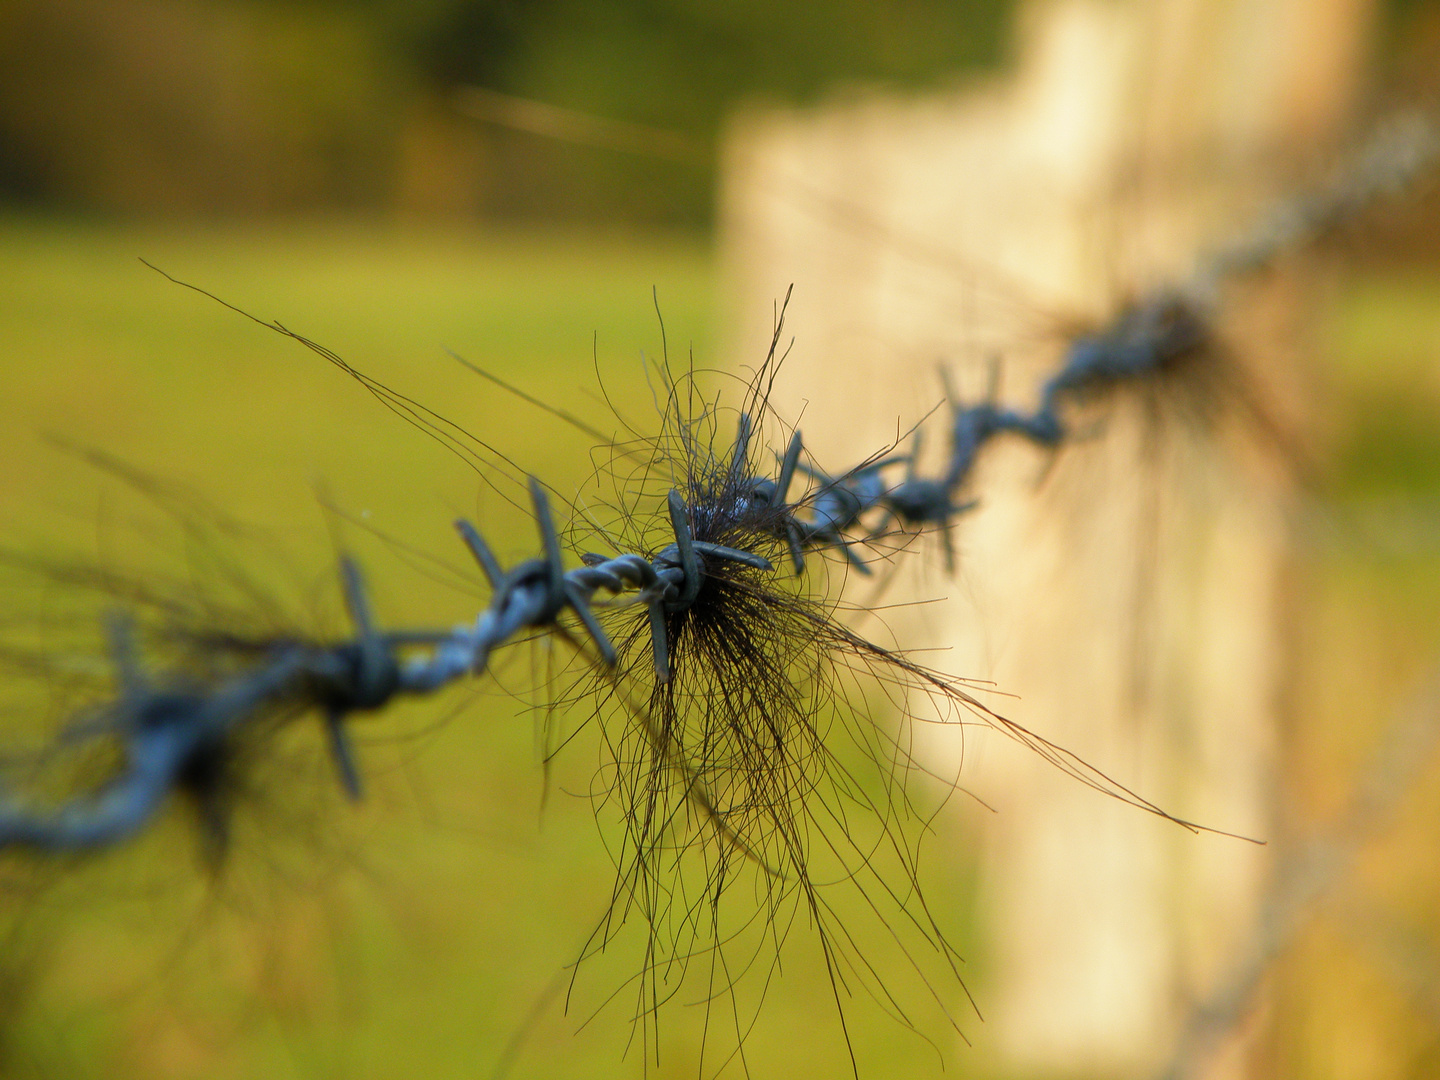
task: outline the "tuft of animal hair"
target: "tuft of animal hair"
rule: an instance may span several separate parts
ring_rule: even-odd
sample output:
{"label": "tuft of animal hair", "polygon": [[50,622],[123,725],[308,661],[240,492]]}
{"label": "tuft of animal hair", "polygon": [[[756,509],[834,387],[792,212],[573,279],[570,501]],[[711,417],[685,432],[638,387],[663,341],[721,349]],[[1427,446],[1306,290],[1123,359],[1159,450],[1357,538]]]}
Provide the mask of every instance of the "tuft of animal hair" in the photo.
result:
{"label": "tuft of animal hair", "polygon": [[[918,1010],[936,1010],[964,1038],[956,994],[973,1010],[961,973],[963,961],[926,897],[920,847],[941,807],[960,789],[958,776],[937,776],[914,751],[915,724],[982,725],[1000,730],[1092,788],[1158,815],[1171,817],[1083,761],[996,713],[976,697],[977,686],[936,672],[851,630],[829,576],[851,573],[862,540],[830,537],[813,528],[818,504],[878,463],[893,463],[890,446],[833,479],[816,465],[789,467],[772,445],[800,446],[798,435],[770,408],[770,392],[781,365],[782,308],[766,362],[739,385],[739,406],[725,406],[701,381],[735,376],[657,366],[660,435],[612,447],[608,479],[617,497],[609,523],[590,507],[590,541],[662,561],[675,536],[665,512],[676,491],[702,562],[698,592],[663,616],[665,671],[657,670],[654,628],[644,608],[633,604],[596,609],[618,659],[612,667],[595,663],[558,704],[590,713],[608,753],[592,792],[598,813],[619,823],[611,851],[618,870],[610,904],[582,952],[581,960],[637,936],[644,961],[631,986],[633,1018],[647,1054],[657,1052],[659,1007],[699,981],[698,999],[725,1019],[705,1030],[734,1032],[719,1069],[739,1055],[788,950],[810,950],[829,978],[836,1029],[857,1075],[861,1072],[846,1017],[864,999],[923,1037]],[[803,574],[791,565],[798,537],[808,537]],[[788,478],[808,475],[806,490],[787,499]],[[707,557],[705,545],[753,558]],[[594,564],[608,556],[581,549],[581,561]]]}
{"label": "tuft of animal hair", "polygon": [[[695,990],[706,1011],[706,1045],[748,1071],[744,1046],[785,956],[807,946],[828,980],[838,1035],[859,1074],[848,1016],[864,998],[923,1037],[922,1011],[937,1011],[958,1031],[952,999],[966,997],[959,956],[926,899],[919,846],[958,778],[933,775],[913,750],[921,708],[935,723],[994,727],[1094,789],[1165,818],[1176,820],[1073,755],[987,708],[967,682],[944,676],[851,631],[826,577],[867,571],[882,514],[919,527],[947,528],[964,470],[942,482],[914,476],[914,458],[887,447],[838,473],[803,457],[803,440],[770,409],[770,390],[782,366],[783,307],[766,360],[742,386],[738,407],[725,407],[693,367],[676,377],[665,362],[654,368],[660,435],[608,446],[613,520],[575,511],[600,553],[572,542],[583,566],[566,572],[549,503],[560,496],[532,478],[526,483],[545,554],[504,572],[473,525],[461,532],[495,592],[474,625],[447,632],[380,633],[369,612],[358,567],[342,558],[340,578],[353,633],[333,640],[254,626],[241,613],[214,606],[198,611],[142,584],[106,582],[111,593],[156,616],[139,636],[123,618],[110,623],[108,683],[73,723],[104,761],[79,789],[87,794],[46,815],[6,813],[7,844],[61,850],[107,845],[137,833],[172,793],[191,806],[217,862],[251,761],[263,758],[299,720],[321,721],[339,786],[357,798],[362,784],[346,737],[350,718],[488,670],[491,653],[522,636],[547,635],[572,645],[581,675],[555,700],[552,712],[589,713],[606,749],[592,792],[599,816],[614,821],[615,886],[580,960],[637,935],[640,956],[631,1015],[647,1061],[657,1051],[660,1007]],[[464,428],[358,371],[335,353],[279,325],[256,320],[333,362],[388,407],[459,455],[506,498],[519,502],[513,462]],[[990,418],[1032,438],[1059,428],[1058,407],[1050,401],[1035,415],[991,410]],[[145,755],[160,743],[168,756],[167,789],[145,786]]]}

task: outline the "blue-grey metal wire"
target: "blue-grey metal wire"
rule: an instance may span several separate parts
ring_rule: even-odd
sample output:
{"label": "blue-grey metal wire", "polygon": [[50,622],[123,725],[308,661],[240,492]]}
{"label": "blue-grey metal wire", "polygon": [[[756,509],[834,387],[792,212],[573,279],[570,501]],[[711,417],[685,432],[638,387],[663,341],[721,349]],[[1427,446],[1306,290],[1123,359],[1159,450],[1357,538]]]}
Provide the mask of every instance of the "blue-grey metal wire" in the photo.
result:
{"label": "blue-grey metal wire", "polygon": [[[67,852],[116,844],[142,830],[186,779],[198,757],[220,746],[241,726],[280,710],[319,713],[342,785],[355,798],[362,786],[345,727],[352,715],[381,709],[398,698],[429,694],[486,670],[494,650],[526,631],[553,627],[571,611],[593,643],[598,664],[614,665],[617,653],[593,611],[597,593],[625,594],[648,609],[655,679],[671,679],[665,616],[693,605],[711,568],[726,562],[774,573],[766,557],[692,538],[693,507],[674,489],[665,502],[674,541],[657,554],[582,555],[582,566],[565,571],[556,529],[542,484],[531,477],[529,489],[543,554],[504,572],[477,528],[463,520],[456,525],[493,589],[492,601],[473,623],[439,633],[383,633],[373,624],[359,568],[347,558],[341,564],[342,587],[355,634],[331,644],[278,641],[233,675],[200,685],[180,674],[146,672],[123,619],[111,629],[111,651],[120,693],[86,718],[85,733],[114,738],[122,748],[122,764],[102,786],[56,808],[39,809],[0,794],[0,846]],[[729,467],[737,496],[767,506],[779,541],[788,546],[797,574],[810,553],[836,552],[861,572],[870,572],[855,548],[891,522],[945,529],[973,503],[959,501],[979,454],[991,440],[1008,432],[1052,449],[1066,440],[1066,404],[1115,384],[1146,379],[1209,345],[1213,304],[1225,279],[1265,266],[1283,252],[1337,227],[1378,198],[1409,186],[1440,154],[1434,128],[1414,118],[1389,124],[1333,183],[1306,197],[1282,203],[1235,243],[1203,260],[1187,282],[1140,299],[1102,330],[1071,342],[1031,413],[987,401],[964,405],[951,400],[948,461],[935,477],[917,474],[918,447],[830,477],[802,460],[803,436],[794,432],[775,476],[747,476],[753,421],[742,413]],[[797,471],[810,475],[810,491],[799,503],[788,502]],[[887,479],[901,465],[903,479]]]}

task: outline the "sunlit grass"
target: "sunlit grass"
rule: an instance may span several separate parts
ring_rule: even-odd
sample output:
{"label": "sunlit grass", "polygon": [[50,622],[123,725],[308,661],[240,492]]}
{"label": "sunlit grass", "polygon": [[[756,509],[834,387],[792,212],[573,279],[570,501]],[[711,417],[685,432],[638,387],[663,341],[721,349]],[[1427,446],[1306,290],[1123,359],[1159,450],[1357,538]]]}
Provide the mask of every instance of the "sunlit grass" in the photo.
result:
{"label": "sunlit grass", "polygon": [[[325,512],[322,499],[413,546],[465,565],[449,523],[458,512],[475,517],[507,560],[534,554],[534,529],[447,451],[393,415],[324,360],[146,269],[141,257],[267,319],[280,319],[502,450],[565,492],[585,480],[590,440],[460,368],[446,348],[608,427],[594,372],[629,395],[640,378],[640,355],[662,349],[652,285],[678,353],[710,354],[711,269],[707,249],[697,241],[573,235],[421,235],[333,225],[202,230],[119,228],[10,219],[0,229],[0,444],[7,462],[0,503],[7,548],[159,569],[183,581],[197,558],[165,516],[115,478],[46,443],[47,435],[106,452],[257,529],[260,538],[197,556],[232,561],[256,577],[302,625],[320,617],[335,629],[334,544],[359,549],[387,624],[444,627],[473,616],[483,601],[415,573],[358,528]],[[572,1041],[579,1019],[547,998],[536,1037],[520,1030],[534,1004],[574,955],[607,901],[611,870],[585,801],[553,791],[546,814],[528,704],[493,692],[472,702],[466,691],[360,730],[372,799],[359,811],[342,806],[311,756],[298,773],[272,769],[266,802],[239,826],[234,860],[208,896],[192,837],[178,827],[48,887],[17,932],[49,944],[20,1023],[6,1027],[15,1058],[72,1075],[484,1075],[511,1039],[563,1039],[557,1054],[576,1075],[625,1074],[615,1018]],[[546,658],[521,645],[500,674],[521,687]],[[595,761],[591,744],[553,782],[583,793]]]}
{"label": "sunlit grass", "polygon": [[[592,475],[591,438],[470,374],[446,354],[452,350],[608,432],[619,428],[600,388],[644,431],[657,415],[639,358],[663,349],[650,289],[657,288],[672,364],[716,362],[712,255],[700,240],[588,234],[427,234],[339,224],[183,229],[0,219],[0,526],[5,550],[156,568],[180,582],[215,558],[245,567],[299,625],[343,628],[332,579],[337,545],[359,553],[387,625],[443,626],[473,617],[486,590],[456,588],[366,532],[371,527],[466,569],[450,519],[472,516],[508,562],[535,554],[533,524],[451,453],[392,414],[323,359],[143,267],[139,258],[333,348],[353,364],[458,424],[568,494]],[[4,866],[4,961],[0,963],[0,1068],[8,1073],[77,1076],[486,1076],[507,1061],[514,1077],[638,1076],[647,1071],[639,1042],[629,1047],[636,937],[580,970],[567,1012],[572,962],[609,899],[613,871],[587,798],[600,750],[583,736],[557,762],[546,803],[535,735],[547,699],[530,675],[564,668],[564,646],[517,644],[482,684],[357,727],[370,794],[358,809],[341,800],[311,732],[294,732],[294,754],[261,775],[268,786],[238,825],[235,854],[218,883],[206,883],[193,834],[178,820],[124,851],[32,881]],[[1284,781],[1300,835],[1332,818],[1404,692],[1429,670],[1440,642],[1440,545],[1432,529],[1440,445],[1431,405],[1440,399],[1436,283],[1414,276],[1358,282],[1333,303],[1316,360],[1330,389],[1333,467],[1296,583],[1297,663]],[[1338,1046],[1390,1031],[1387,1068],[1422,1059],[1427,1028],[1364,943],[1347,938],[1343,903],[1281,963],[1273,1054],[1297,1076],[1337,1076]],[[804,945],[792,951],[747,1047],[754,1075],[833,1077],[847,1069],[821,958]],[[970,1055],[929,1020],[940,1054],[859,1000],[848,1010],[864,1076],[973,1074],[986,1059],[984,1027],[960,1007],[956,1015],[981,1045]],[[1419,933],[1434,941],[1433,829],[1408,820],[1366,865],[1366,881]],[[153,505],[45,436],[104,451],[155,477],[186,484],[194,515],[227,514],[255,528],[197,554]],[[976,969],[966,974],[984,1007],[984,942],[971,910],[965,815],[943,817],[931,844],[932,904]],[[696,992],[665,1011],[659,1076],[697,1076],[703,1015]],[[48,690],[8,700],[4,723],[35,726],[17,705],[45,707]],[[21,597],[41,610],[65,600],[33,587]],[[584,1024],[613,990],[619,997]]]}
{"label": "sunlit grass", "polygon": [[[668,348],[672,365],[714,365],[713,267],[700,240],[587,234],[424,234],[336,224],[188,229],[7,219],[0,224],[0,450],[10,464],[0,483],[0,523],[8,550],[149,570],[222,591],[225,565],[243,568],[299,626],[344,630],[333,580],[337,545],[360,555],[386,625],[441,627],[472,618],[487,597],[473,570],[469,591],[369,534],[371,528],[467,570],[450,521],[472,516],[507,563],[536,554],[534,524],[469,468],[319,357],[145,268],[139,259],[332,348],[352,364],[457,424],[567,495],[593,475],[592,438],[464,370],[447,348],[608,432],[620,430],[611,403],[643,433],[656,426],[656,404],[640,360]],[[536,737],[548,696],[531,678],[572,662],[562,644],[515,644],[482,685],[356,724],[369,798],[357,809],[340,799],[313,731],[295,731],[291,755],[261,773],[262,796],[241,815],[232,857],[215,885],[206,884],[193,833],[179,820],[113,855],[45,877],[37,897],[15,890],[6,925],[36,958],[3,1033],[16,1067],[76,1076],[486,1076],[506,1062],[513,1077],[697,1076],[705,1023],[702,978],[662,1013],[660,1065],[631,1036],[641,927],[580,969],[572,992],[570,967],[609,901],[614,872],[587,796],[601,758],[596,740],[582,737],[555,764],[546,801]],[[760,1023],[746,1033],[754,1074],[829,1077],[848,1069],[829,982],[803,913]],[[936,1047],[906,1032],[863,999],[846,998],[847,1018],[866,1075],[934,1073],[955,1062],[955,1038],[931,1016],[920,1022]],[[183,515],[234,518],[254,531],[215,530],[214,548],[196,549],[175,522],[114,476],[45,439],[103,451],[159,480],[184,484]],[[942,923],[974,958],[969,879],[963,861],[934,860]],[[711,1019],[708,1073],[736,1023],[722,1004]],[[977,1022],[949,986],[936,988],[972,1033]],[[958,848],[950,822],[929,842]],[[864,948],[903,973],[880,941]],[[55,598],[32,588],[25,599],[42,607]],[[562,735],[586,716],[559,716]]]}

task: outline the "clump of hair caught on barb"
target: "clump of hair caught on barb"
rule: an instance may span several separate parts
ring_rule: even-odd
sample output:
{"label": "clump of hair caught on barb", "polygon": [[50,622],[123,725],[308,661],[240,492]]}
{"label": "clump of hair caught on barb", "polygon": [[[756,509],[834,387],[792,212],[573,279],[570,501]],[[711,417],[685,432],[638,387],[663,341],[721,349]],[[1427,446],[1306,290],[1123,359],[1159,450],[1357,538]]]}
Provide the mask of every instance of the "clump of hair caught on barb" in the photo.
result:
{"label": "clump of hair caught on barb", "polygon": [[[825,574],[868,571],[867,544],[883,534],[883,519],[948,528],[960,476],[914,476],[914,457],[884,451],[833,475],[803,456],[803,442],[770,409],[771,387],[782,365],[783,307],[767,354],[732,413],[703,387],[711,372],[654,368],[661,435],[627,444],[605,440],[616,523],[587,514],[602,554],[579,548],[581,566],[567,570],[546,487],[532,476],[526,482],[543,554],[504,570],[475,525],[456,523],[494,593],[474,622],[443,631],[381,632],[370,616],[357,566],[342,558],[342,584],[353,633],[331,642],[269,635],[194,638],[199,656],[218,663],[177,700],[177,724],[121,724],[122,744],[133,759],[121,777],[145,780],[141,751],[163,750],[164,765],[131,816],[111,814],[115,841],[139,831],[170,787],[188,785],[189,738],[262,739],[301,716],[320,718],[343,789],[360,792],[346,721],[489,671],[493,652],[538,634],[570,643],[584,672],[551,712],[590,713],[605,745],[593,792],[599,818],[619,824],[614,893],[579,960],[638,935],[643,959],[634,978],[633,1024],[647,1062],[656,1050],[661,1005],[697,990],[706,1015],[702,1047],[728,1046],[720,1062],[701,1061],[701,1075],[748,1066],[745,1048],[784,955],[795,958],[807,939],[834,1001],[835,1039],[860,1073],[848,1016],[864,998],[923,1038],[939,1017],[960,1032],[952,1003],[966,998],[960,960],[925,898],[918,845],[958,779],[931,775],[912,747],[914,717],[994,727],[1097,791],[1176,821],[1076,757],[984,707],[964,681],[940,675],[847,629]],[[355,369],[336,354],[293,331],[233,309],[334,363],[389,408],[457,455],[506,498],[515,501],[518,467],[488,442]],[[58,818],[15,813],[7,818],[52,848],[73,847]],[[122,647],[111,650],[120,675],[112,707],[125,722],[127,696],[154,708],[170,700],[149,684],[128,695]],[[987,422],[1026,430],[1054,416],[1052,409],[1031,416],[990,410]],[[112,784],[72,806],[88,813],[115,790]],[[893,706],[883,715],[866,704],[877,689]],[[782,455],[765,447],[770,434],[789,436]],[[595,437],[597,430],[556,409],[553,414]],[[905,481],[885,476],[908,462]]]}
{"label": "clump of hair caught on barb", "polygon": [[[733,1034],[717,1071],[740,1059],[784,952],[810,947],[830,982],[836,1028],[855,1073],[861,1072],[847,1020],[852,1004],[865,998],[923,1037],[936,1010],[964,1037],[952,1005],[967,1002],[959,956],[924,896],[919,844],[958,778],[933,775],[911,751],[917,698],[929,698],[935,723],[994,725],[1092,787],[1164,817],[1168,816],[1080,760],[985,708],[963,681],[942,676],[847,629],[825,575],[863,565],[861,514],[884,508],[881,488],[866,502],[862,493],[893,447],[834,478],[800,461],[802,440],[772,413],[769,393],[781,365],[782,308],[767,360],[744,385],[741,407],[728,410],[699,386],[709,372],[658,370],[661,436],[614,448],[609,470],[619,524],[595,532],[619,551],[640,551],[657,568],[685,563],[686,589],[665,602],[598,610],[618,657],[614,667],[598,667],[570,703],[601,693],[595,717],[610,759],[596,781],[597,811],[620,819],[615,892],[581,959],[631,934],[643,937],[644,964],[633,983],[635,1020],[648,1056],[657,1038],[660,1006],[697,988],[707,1010],[707,1040],[722,1026]],[[772,455],[763,436],[767,430],[789,434],[786,453]],[[878,687],[890,709],[873,711],[865,698]],[[583,553],[586,564],[597,568],[613,556]]]}
{"label": "clump of hair caught on barb", "polygon": [[[618,814],[624,824],[615,854],[618,873],[610,907],[585,952],[596,952],[639,923],[645,960],[635,984],[635,1011],[649,1055],[660,1005],[691,986],[734,1034],[722,1070],[743,1048],[790,937],[808,925],[832,985],[841,1035],[850,1049],[845,1012],[856,993],[872,996],[905,1022],[907,1014],[860,951],[858,930],[831,899],[841,888],[857,892],[892,932],[909,931],[947,972],[947,985],[958,979],[958,960],[919,893],[908,797],[894,781],[904,757],[838,684],[853,653],[821,579],[791,569],[803,499],[787,503],[797,455],[782,460],[777,482],[760,435],[773,422],[767,396],[780,362],[773,351],[748,385],[738,414],[704,395],[694,368],[675,378],[659,367],[662,434],[642,446],[618,446],[611,470],[621,502],[618,547],[662,564],[688,546],[701,564],[699,574],[687,571],[688,594],[675,597],[657,617],[634,607],[601,614],[618,652],[617,667],[597,676],[605,702],[596,714],[612,762],[597,781],[601,813]],[[853,746],[838,746],[842,728]]]}

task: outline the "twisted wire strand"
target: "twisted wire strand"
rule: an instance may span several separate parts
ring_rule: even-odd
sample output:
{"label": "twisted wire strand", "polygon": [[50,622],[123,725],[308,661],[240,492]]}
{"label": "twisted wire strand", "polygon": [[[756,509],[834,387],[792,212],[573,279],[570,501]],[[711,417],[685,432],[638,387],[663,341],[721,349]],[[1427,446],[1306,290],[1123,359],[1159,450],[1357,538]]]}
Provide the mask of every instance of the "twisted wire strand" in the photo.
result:
{"label": "twisted wire strand", "polygon": [[[1064,417],[1066,407],[1124,383],[1145,381],[1207,351],[1214,343],[1215,312],[1223,283],[1264,269],[1289,252],[1323,239],[1380,201],[1406,192],[1440,162],[1440,129],[1423,113],[1392,116],[1328,181],[1312,192],[1278,202],[1236,239],[1201,258],[1186,280],[1156,289],[1127,306],[1098,331],[1075,337],[1064,351],[1057,370],[1041,385],[1038,404],[1032,413],[996,404],[993,388],[987,400],[963,405],[946,382],[946,399],[951,409],[949,457],[937,476],[917,476],[921,432],[917,429],[911,453],[864,465],[834,480],[821,476],[825,493],[810,521],[796,524],[802,546],[837,546],[863,574],[869,571],[842,539],[875,507],[883,512],[880,528],[890,520],[917,527],[933,526],[945,531],[947,564],[954,564],[947,537],[950,523],[978,503],[959,500],[983,448],[1001,434],[1016,434],[1045,449],[1055,449],[1070,435]],[[887,485],[881,471],[898,463],[907,465],[903,480]],[[797,431],[790,452],[798,455],[800,438]]]}
{"label": "twisted wire strand", "polygon": [[[585,630],[601,668],[614,667],[618,655],[593,608],[621,596],[646,607],[655,681],[664,686],[673,674],[665,617],[694,605],[711,570],[726,563],[772,573],[776,567],[763,555],[693,538],[695,517],[706,511],[697,492],[670,491],[665,501],[673,541],[657,554],[581,555],[582,566],[566,571],[545,488],[533,475],[527,482],[543,553],[505,572],[477,528],[462,519],[456,528],[494,590],[490,605],[471,623],[447,631],[383,632],[374,624],[360,568],[346,556],[340,563],[341,585],[354,636],[331,643],[282,638],[250,648],[239,671],[204,682],[182,674],[147,671],[125,619],[112,620],[109,649],[119,692],[70,733],[70,738],[113,738],[121,748],[121,765],[102,785],[56,808],[38,808],[0,792],[0,847],[59,852],[107,847],[131,838],[157,815],[171,792],[201,788],[206,762],[244,725],[275,713],[320,714],[341,787],[357,799],[363,787],[346,726],[354,715],[380,711],[399,698],[428,695],[487,670],[493,651],[526,631],[556,629],[569,612]],[[1414,116],[1388,125],[1336,179],[1315,193],[1280,204],[1239,240],[1202,261],[1188,281],[1139,299],[1098,332],[1073,340],[1029,413],[988,400],[962,405],[946,388],[951,410],[948,461],[936,476],[918,474],[919,431],[910,452],[880,457],[834,476],[803,460],[803,435],[794,430],[774,476],[748,475],[754,418],[742,411],[729,463],[731,496],[765,512],[755,517],[789,552],[795,574],[804,571],[808,554],[837,554],[861,574],[872,572],[856,548],[880,535],[890,523],[943,531],[975,503],[959,499],[982,449],[994,438],[1010,432],[1048,449],[1058,447],[1070,434],[1063,416],[1068,405],[1118,384],[1149,378],[1210,345],[1214,301],[1222,281],[1265,266],[1290,249],[1333,230],[1378,199],[1406,189],[1440,158],[1440,140],[1432,125]],[[321,352],[376,393],[391,394],[328,351],[276,324],[267,324]],[[809,478],[808,493],[791,503],[797,473]],[[780,339],[783,307],[770,354]],[[903,479],[887,479],[903,465]]]}

